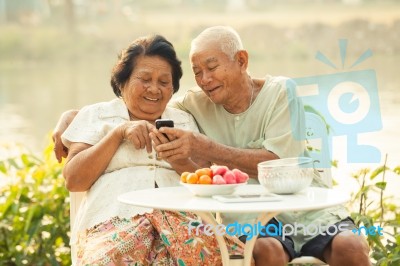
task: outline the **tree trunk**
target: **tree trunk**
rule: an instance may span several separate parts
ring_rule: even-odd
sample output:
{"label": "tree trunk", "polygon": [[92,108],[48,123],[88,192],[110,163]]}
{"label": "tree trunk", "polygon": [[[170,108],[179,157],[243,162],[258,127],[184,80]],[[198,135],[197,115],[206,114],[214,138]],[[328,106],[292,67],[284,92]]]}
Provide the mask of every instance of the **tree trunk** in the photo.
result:
{"label": "tree trunk", "polygon": [[75,32],[75,16],[73,0],[65,0],[66,14],[66,22],[68,30],[72,32]]}

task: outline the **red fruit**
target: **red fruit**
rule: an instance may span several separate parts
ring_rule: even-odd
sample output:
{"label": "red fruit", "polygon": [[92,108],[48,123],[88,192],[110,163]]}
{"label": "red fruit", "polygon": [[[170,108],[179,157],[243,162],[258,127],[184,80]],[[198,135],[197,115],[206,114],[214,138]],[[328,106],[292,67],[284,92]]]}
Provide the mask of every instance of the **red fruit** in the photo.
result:
{"label": "red fruit", "polygon": [[244,183],[248,181],[249,177],[247,173],[240,171],[242,170],[237,169],[233,169],[232,172],[234,174],[236,181],[236,183]]}
{"label": "red fruit", "polygon": [[226,184],[226,182],[222,176],[220,175],[214,175],[213,178],[212,184]]}
{"label": "red fruit", "polygon": [[228,170],[223,176],[223,177],[225,180],[227,184],[233,184],[237,183],[236,180],[235,175],[231,172],[233,171]]}
{"label": "red fruit", "polygon": [[216,165],[212,165],[211,168],[214,176],[215,175],[219,175],[224,176],[225,173],[229,170],[227,166]]}

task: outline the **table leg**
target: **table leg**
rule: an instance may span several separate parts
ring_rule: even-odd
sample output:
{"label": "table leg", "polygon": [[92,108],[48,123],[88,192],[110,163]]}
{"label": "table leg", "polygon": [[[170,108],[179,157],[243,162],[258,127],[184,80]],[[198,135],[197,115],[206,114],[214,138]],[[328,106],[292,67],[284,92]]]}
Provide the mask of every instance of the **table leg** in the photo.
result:
{"label": "table leg", "polygon": [[212,229],[216,238],[217,241],[220,248],[222,263],[224,266],[228,266],[229,264],[229,254],[223,235],[220,235],[215,232],[215,229],[218,224],[214,217],[211,213],[205,212],[194,212],[199,216],[207,223],[213,225]]}
{"label": "table leg", "polygon": [[[246,241],[244,253],[244,258],[243,265],[247,266],[251,266],[252,254],[256,240],[257,240],[257,236],[255,236],[250,240]],[[256,224],[259,222],[262,224],[260,225],[264,225],[275,216],[279,213],[277,212],[272,212],[270,213],[263,213],[259,215],[256,219],[254,224]]]}
{"label": "table leg", "polygon": [[[215,233],[215,228],[218,224],[214,217],[211,213],[205,212],[194,212],[199,216],[207,223],[213,225],[212,229],[217,240],[221,252],[222,264],[225,265],[229,265],[230,259],[228,250],[223,236]],[[250,241],[246,241],[244,253],[243,266],[250,266],[252,259],[252,253],[257,237],[255,236]],[[259,215],[256,219],[254,224],[257,224],[259,222],[264,225],[275,216],[280,212],[272,212],[270,213],[263,213]]]}

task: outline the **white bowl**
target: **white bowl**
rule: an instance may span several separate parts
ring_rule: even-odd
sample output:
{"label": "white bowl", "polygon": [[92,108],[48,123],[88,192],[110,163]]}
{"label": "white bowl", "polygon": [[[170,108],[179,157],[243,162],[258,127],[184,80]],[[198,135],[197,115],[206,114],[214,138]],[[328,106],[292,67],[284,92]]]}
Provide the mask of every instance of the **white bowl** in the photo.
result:
{"label": "white bowl", "polygon": [[292,158],[288,158],[266,161],[258,164],[258,180],[269,192],[279,194],[290,194],[298,192],[310,186],[313,179],[313,162],[312,158],[304,157],[296,157]]}
{"label": "white bowl", "polygon": [[187,188],[193,195],[203,197],[210,197],[216,195],[226,195],[234,193],[237,187],[241,185],[246,185],[247,183],[248,182],[243,183],[231,184],[191,184],[180,182],[180,184]]}

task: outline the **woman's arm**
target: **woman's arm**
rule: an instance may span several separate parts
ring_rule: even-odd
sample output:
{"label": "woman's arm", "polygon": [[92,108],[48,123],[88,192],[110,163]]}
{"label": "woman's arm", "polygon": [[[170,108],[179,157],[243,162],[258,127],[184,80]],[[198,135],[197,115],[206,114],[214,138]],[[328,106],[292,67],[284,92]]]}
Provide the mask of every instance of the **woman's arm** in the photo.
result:
{"label": "woman's arm", "polygon": [[132,142],[132,143],[136,149],[142,149],[146,148],[148,152],[152,152],[151,141],[149,137],[149,132],[154,126],[146,121],[131,121],[120,125],[112,130],[102,139],[94,145],[90,145],[85,143],[72,143],[70,147],[69,153],[67,158],[67,162],[63,170],[63,174],[66,180],[66,187],[71,191],[86,191],[93,185],[106,169],[122,141],[125,140]]}
{"label": "woman's arm", "polygon": [[73,192],[86,191],[91,187],[105,170],[123,139],[121,129],[121,127],[117,127],[108,134],[98,143],[94,145],[90,145],[85,143],[71,143],[66,163],[63,170],[63,174],[66,181],[66,186],[68,190]]}

